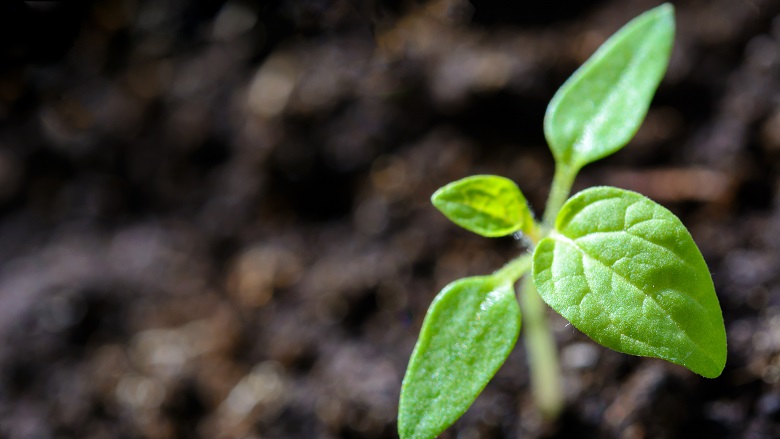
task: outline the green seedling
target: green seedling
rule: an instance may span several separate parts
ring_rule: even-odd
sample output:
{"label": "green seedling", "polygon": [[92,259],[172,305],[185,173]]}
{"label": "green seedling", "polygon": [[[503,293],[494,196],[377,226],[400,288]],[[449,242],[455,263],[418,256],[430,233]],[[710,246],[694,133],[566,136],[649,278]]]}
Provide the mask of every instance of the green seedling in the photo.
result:
{"label": "green seedling", "polygon": [[[531,372],[532,389],[541,413],[551,420],[562,409],[563,399],[555,344],[545,317],[546,303],[579,330],[606,347],[628,354],[660,358],[687,368],[707,378],[719,377],[725,366],[727,350],[723,317],[708,268],[688,230],[673,213],[641,194],[613,187],[591,187],[569,198],[573,180],[583,166],[620,150],[636,134],[668,64],[675,31],[673,6],[665,4],[640,15],[612,36],[558,91],[548,106],[544,124],[544,133],[556,162],[556,171],[542,222],[535,220],[521,192],[510,179],[487,175],[472,176],[446,185],[433,194],[432,203],[457,225],[488,238],[522,233],[529,249],[492,274],[455,280],[436,296],[426,316],[402,385],[397,426],[402,439],[424,439],[437,437],[466,411],[511,353],[520,332],[522,307],[524,334]],[[517,303],[514,286],[522,278]]]}

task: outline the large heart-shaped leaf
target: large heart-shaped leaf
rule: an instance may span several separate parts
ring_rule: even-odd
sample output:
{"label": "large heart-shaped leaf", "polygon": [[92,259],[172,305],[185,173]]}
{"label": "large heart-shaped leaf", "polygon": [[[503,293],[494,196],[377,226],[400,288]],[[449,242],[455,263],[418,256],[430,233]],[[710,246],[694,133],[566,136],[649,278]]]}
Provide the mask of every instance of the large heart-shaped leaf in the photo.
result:
{"label": "large heart-shaped leaf", "polygon": [[504,177],[489,175],[476,175],[452,182],[436,191],[431,198],[432,203],[453,222],[468,230],[486,237],[496,237],[508,235],[521,230],[527,232],[533,225],[533,219],[524,196],[514,182]]}
{"label": "large heart-shaped leaf", "polygon": [[651,100],[666,70],[673,42],[674,32],[674,12],[671,4],[665,4],[646,12],[628,23],[600,47],[595,54],[574,73],[558,91],[549,104],[544,123],[545,136],[557,162],[562,165],[578,169],[585,165],[615,152],[624,146],[635,134],[645,116]]}
{"label": "large heart-shaped leaf", "polygon": [[689,233],[677,217],[668,210],[640,194],[612,187],[596,187],[580,192],[565,203],[557,218],[554,231],[539,243],[534,253],[533,277],[542,299],[580,330],[603,345],[624,353],[661,358],[683,366],[705,377],[714,378],[721,374],[726,362],[726,337],[722,314],[707,265]]}
{"label": "large heart-shaped leaf", "polygon": [[520,312],[512,284],[492,276],[463,278],[446,286],[437,296],[429,309],[403,381],[399,404],[398,427],[401,439],[433,439],[452,424],[466,411],[506,359],[516,342],[520,327]]}

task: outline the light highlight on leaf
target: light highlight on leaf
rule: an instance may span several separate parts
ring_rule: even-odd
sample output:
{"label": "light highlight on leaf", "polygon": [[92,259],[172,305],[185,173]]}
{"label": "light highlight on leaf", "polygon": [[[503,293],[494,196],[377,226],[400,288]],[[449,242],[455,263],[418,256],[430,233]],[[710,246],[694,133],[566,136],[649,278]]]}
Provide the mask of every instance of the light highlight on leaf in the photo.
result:
{"label": "light highlight on leaf", "polygon": [[721,374],[726,362],[726,337],[722,314],[709,271],[703,258],[689,233],[677,217],[668,210],[640,194],[612,187],[597,187],[584,190],[567,201],[557,218],[554,232],[539,243],[534,253],[533,272],[534,281],[543,300],[580,330],[603,345],[624,353],[661,358],[683,366],[705,377],[714,378]]}
{"label": "light highlight on leaf", "polygon": [[436,437],[459,418],[473,402],[506,359],[516,342],[520,328],[520,311],[511,283],[502,283],[492,276],[463,278],[446,286],[435,298],[425,318],[419,339],[412,355],[403,381],[399,405],[398,428],[401,439],[427,439]]}
{"label": "light highlight on leaf", "polygon": [[431,198],[432,203],[454,223],[470,231],[486,237],[494,237],[505,236],[521,230],[527,233],[533,225],[533,219],[524,196],[514,182],[504,177],[488,175],[479,175],[469,177],[450,183],[436,191]]}
{"label": "light highlight on leaf", "polygon": [[622,148],[634,135],[643,121],[655,91],[666,70],[674,38],[674,11],[672,5],[665,4],[646,12],[628,23],[600,47],[595,54],[574,73],[558,91],[550,102],[545,116],[544,129],[548,143],[559,165],[568,166],[578,169],[587,164],[611,154]]}

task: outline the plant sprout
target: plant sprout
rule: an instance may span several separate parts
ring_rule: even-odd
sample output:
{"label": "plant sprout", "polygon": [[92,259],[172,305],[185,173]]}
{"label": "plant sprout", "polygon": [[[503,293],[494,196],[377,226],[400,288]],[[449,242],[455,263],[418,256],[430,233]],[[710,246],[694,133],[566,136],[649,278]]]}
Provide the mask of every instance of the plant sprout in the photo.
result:
{"label": "plant sprout", "polygon": [[[674,10],[666,3],[635,18],[604,43],[591,58],[566,81],[548,105],[543,128],[557,167],[542,222],[535,220],[521,192],[513,181],[498,176],[476,175],[446,185],[432,195],[432,204],[458,225],[487,238],[522,233],[530,248],[492,274],[456,280],[440,291],[429,308],[403,380],[397,425],[401,439],[424,439],[437,437],[466,411],[508,357],[519,336],[522,317],[531,373],[532,390],[541,413],[553,419],[564,405],[555,343],[545,318],[546,304],[595,341],[619,352],[668,360],[709,379],[721,375],[726,363],[726,334],[721,310],[708,267],[687,229],[673,213],[641,194],[613,187],[593,187],[568,197],[574,180],[581,167],[618,151],[636,134],[667,67],[674,38]],[[517,298],[513,286],[522,279]]]}

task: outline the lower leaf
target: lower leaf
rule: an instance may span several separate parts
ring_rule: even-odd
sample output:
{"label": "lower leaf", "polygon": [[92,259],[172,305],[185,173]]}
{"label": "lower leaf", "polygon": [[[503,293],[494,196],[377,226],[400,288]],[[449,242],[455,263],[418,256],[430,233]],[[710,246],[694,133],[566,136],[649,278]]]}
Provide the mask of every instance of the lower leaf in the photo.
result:
{"label": "lower leaf", "polygon": [[520,311],[511,283],[502,283],[492,276],[481,276],[461,279],[449,284],[437,295],[428,311],[403,381],[399,405],[398,428],[401,439],[421,439],[434,438],[457,420],[470,406],[504,362],[516,343],[520,328]]}

